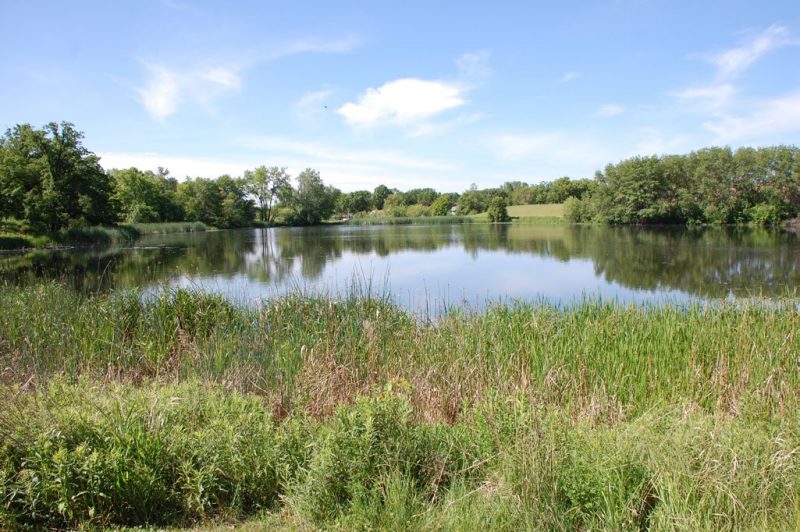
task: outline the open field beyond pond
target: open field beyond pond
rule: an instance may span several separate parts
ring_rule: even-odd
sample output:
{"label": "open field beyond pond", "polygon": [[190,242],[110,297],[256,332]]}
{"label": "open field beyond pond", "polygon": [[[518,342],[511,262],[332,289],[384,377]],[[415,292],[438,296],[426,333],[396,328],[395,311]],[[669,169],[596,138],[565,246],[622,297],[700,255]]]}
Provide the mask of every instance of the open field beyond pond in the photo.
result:
{"label": "open field beyond pond", "polygon": [[522,205],[512,205],[507,208],[508,214],[513,218],[517,217],[521,218],[534,217],[563,217],[564,203],[556,203],[554,204]]}

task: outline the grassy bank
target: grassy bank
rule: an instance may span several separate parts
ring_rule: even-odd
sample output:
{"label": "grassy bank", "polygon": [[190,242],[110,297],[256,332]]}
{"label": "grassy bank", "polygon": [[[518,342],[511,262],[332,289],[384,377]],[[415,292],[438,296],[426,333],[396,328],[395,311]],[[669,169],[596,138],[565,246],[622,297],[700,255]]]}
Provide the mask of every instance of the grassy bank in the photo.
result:
{"label": "grassy bank", "polygon": [[201,222],[175,222],[171,223],[121,224],[114,226],[98,226],[70,228],[53,235],[40,235],[36,236],[18,232],[10,233],[0,233],[0,250],[26,249],[53,246],[80,246],[109,245],[132,242],[143,235],[194,232],[207,231],[207,226]]}
{"label": "grassy bank", "polygon": [[567,310],[544,305],[498,306],[478,315],[454,311],[434,322],[422,322],[381,298],[362,294],[340,300],[292,295],[252,310],[215,296],[176,290],[147,296],[134,291],[82,297],[55,283],[24,288],[0,286],[0,376],[5,387],[0,393],[0,526],[171,525],[248,518],[253,527],[419,528],[671,529],[792,528],[798,518],[800,427],[799,319],[795,304],[633,308],[588,301]]}

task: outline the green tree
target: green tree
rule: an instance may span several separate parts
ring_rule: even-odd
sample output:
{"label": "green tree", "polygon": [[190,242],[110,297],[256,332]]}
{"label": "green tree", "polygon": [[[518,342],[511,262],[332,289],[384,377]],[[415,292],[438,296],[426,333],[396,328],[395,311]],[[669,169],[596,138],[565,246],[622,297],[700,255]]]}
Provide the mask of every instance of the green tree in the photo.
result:
{"label": "green tree", "polygon": [[262,165],[253,170],[245,171],[244,178],[247,184],[247,192],[253,195],[257,201],[260,220],[270,224],[274,221],[274,206],[281,196],[285,195],[286,189],[291,188],[290,181],[290,177],[285,167],[281,167],[273,166],[268,168]]}
{"label": "green tree", "polygon": [[179,184],[177,194],[188,221],[200,221],[213,226],[217,224],[222,217],[222,196],[218,184],[213,180],[201,178],[193,179],[189,178]]}
{"label": "green tree", "polygon": [[27,123],[8,130],[0,142],[0,186],[0,216],[25,219],[35,232],[54,232],[71,225],[110,224],[116,222],[117,214],[112,198],[111,180],[101,167],[97,156],[82,145],[83,134],[66,121],[59,124],[52,122],[37,131]]}
{"label": "green tree", "polygon": [[431,204],[430,213],[434,216],[444,216],[449,215],[453,204],[449,195],[441,195]]}
{"label": "green tree", "polygon": [[228,175],[221,175],[216,181],[220,194],[221,205],[219,218],[216,223],[217,226],[229,228],[234,227],[245,227],[251,225],[255,218],[255,208],[252,200],[248,199],[247,184],[247,180],[243,178],[233,178]]}
{"label": "green tree", "polygon": [[496,195],[491,199],[487,211],[489,222],[506,222],[510,220],[507,210],[506,200],[502,196]]}
{"label": "green tree", "polygon": [[338,198],[336,210],[337,212],[343,214],[350,214],[369,211],[372,205],[372,194],[368,191],[362,190],[343,194]]}
{"label": "green tree", "polygon": [[477,185],[472,184],[469,189],[460,196],[458,201],[457,208],[458,214],[463,215],[475,214],[478,213],[485,212],[488,205],[488,201],[484,192],[477,189]]}
{"label": "green tree", "polygon": [[125,221],[132,223],[179,221],[184,217],[176,196],[177,181],[169,176],[169,171],[159,167],[158,175],[149,170],[144,172],[132,167],[128,169],[109,171],[114,187],[114,193],[113,198],[118,206],[121,218]]}
{"label": "green tree", "polygon": [[372,207],[376,210],[382,210],[384,207],[384,202],[387,197],[393,193],[387,186],[381,184],[375,188],[372,194]]}
{"label": "green tree", "polygon": [[332,187],[325,186],[317,170],[307,168],[297,176],[297,189],[291,197],[291,206],[293,210],[293,222],[304,225],[314,225],[329,217],[334,211],[336,199],[341,192]]}

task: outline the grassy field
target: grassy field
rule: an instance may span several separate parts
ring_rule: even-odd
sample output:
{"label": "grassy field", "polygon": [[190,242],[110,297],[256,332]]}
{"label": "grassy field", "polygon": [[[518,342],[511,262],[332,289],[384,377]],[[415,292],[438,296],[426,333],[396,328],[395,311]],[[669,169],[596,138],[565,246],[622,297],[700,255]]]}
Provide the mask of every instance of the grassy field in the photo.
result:
{"label": "grassy field", "polygon": [[27,287],[0,286],[0,438],[0,528],[103,526],[191,526],[244,521],[252,528],[431,529],[791,529],[798,523],[800,431],[799,318],[795,303],[636,308],[587,301],[568,310],[542,305],[496,306],[479,315],[455,311],[432,322],[415,318],[378,296],[357,291],[343,299],[290,295],[260,308],[241,308],[218,296],[181,291],[82,296],[53,283]]}
{"label": "grassy field", "polygon": [[406,216],[402,217],[382,216],[368,216],[353,218],[347,221],[348,225],[366,226],[371,225],[434,225],[473,223],[473,217],[465,216],[428,216],[410,217]]}
{"label": "grassy field", "polygon": [[507,208],[509,216],[522,218],[531,217],[563,217],[563,204],[541,204],[539,205],[512,205]]}

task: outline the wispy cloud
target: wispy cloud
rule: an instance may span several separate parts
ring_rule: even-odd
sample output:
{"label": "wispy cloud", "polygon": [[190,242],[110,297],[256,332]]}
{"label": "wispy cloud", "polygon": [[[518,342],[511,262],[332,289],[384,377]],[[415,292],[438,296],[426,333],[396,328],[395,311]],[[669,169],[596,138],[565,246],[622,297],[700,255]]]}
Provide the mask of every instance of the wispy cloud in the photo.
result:
{"label": "wispy cloud", "polygon": [[303,39],[294,40],[283,45],[270,47],[259,54],[261,60],[274,60],[289,56],[308,53],[328,53],[332,54],[347,53],[355,49],[360,43],[360,39],[354,36],[347,36],[347,37],[335,40]]}
{"label": "wispy cloud", "polygon": [[369,88],[354,102],[349,102],[341,106],[337,111],[350,126],[369,127],[385,124],[408,125],[427,119],[444,111],[462,106],[467,102],[464,96],[464,88],[455,83],[425,80],[414,78],[403,78],[386,83],[377,88]]}
{"label": "wispy cloud", "polygon": [[551,163],[574,162],[593,165],[599,165],[607,160],[608,150],[604,149],[596,140],[585,137],[581,138],[562,132],[547,132],[524,135],[506,134],[490,139],[489,146],[499,158],[508,161],[543,159]]}
{"label": "wispy cloud", "polygon": [[646,127],[639,130],[640,139],[626,156],[647,155],[659,155],[671,153],[678,153],[686,151],[690,148],[691,144],[688,136],[682,134],[668,135],[656,128]]}
{"label": "wispy cloud", "polygon": [[187,100],[206,106],[210,105],[212,101],[226,93],[238,91],[241,87],[242,83],[238,70],[234,67],[228,67],[216,66],[187,71],[172,70],[161,64],[144,63],[148,74],[148,79],[144,86],[134,89],[144,107],[151,116],[160,121],[164,120],[178,111],[182,104]]}
{"label": "wispy cloud", "polygon": [[211,178],[226,174],[237,176],[242,175],[245,170],[256,166],[256,161],[229,160],[217,158],[205,157],[179,156],[161,153],[102,152],[101,152],[97,155],[99,156],[101,165],[106,169],[135,167],[144,170],[156,171],[159,166],[169,169],[171,174],[181,180],[186,177],[202,177]]}
{"label": "wispy cloud", "polygon": [[163,121],[180,110],[183,105],[188,102],[199,104],[210,109],[214,101],[226,94],[239,91],[243,85],[243,76],[246,71],[265,61],[272,61],[294,55],[308,53],[346,53],[355,48],[360,42],[354,36],[338,40],[295,40],[279,46],[274,46],[254,52],[236,54],[236,59],[221,61],[198,60],[191,66],[173,67],[164,62],[142,61],[146,74],[146,80],[140,85],[133,88],[144,108],[156,120]]}
{"label": "wispy cloud", "polygon": [[604,117],[613,117],[618,115],[624,112],[625,108],[618,104],[609,103],[601,106],[598,110],[598,114]]}
{"label": "wispy cloud", "polygon": [[729,78],[735,76],[757,61],[769,51],[794,43],[790,38],[788,28],[777,25],[773,25],[740,46],[710,56],[709,61],[717,66],[718,75],[722,78]]}
{"label": "wispy cloud", "polygon": [[181,90],[179,76],[175,73],[159,65],[146,65],[149,72],[149,79],[144,87],[135,89],[142,103],[149,114],[158,120],[162,120],[176,112],[181,100]]}
{"label": "wispy cloud", "polygon": [[[742,90],[736,81],[746,70],[770,52],[783,47],[798,44],[785,26],[772,25],[735,47],[716,53],[701,56],[715,67],[713,81],[689,86],[670,93],[680,110],[705,117],[704,128],[716,135],[715,142],[722,143],[746,139],[756,140],[757,135],[771,132],[792,130],[792,122],[799,114],[795,107],[800,103],[795,94],[754,103]],[[737,110],[744,108],[753,109],[750,113],[743,114]]]}
{"label": "wispy cloud", "polygon": [[242,144],[249,149],[281,155],[301,156],[311,163],[318,162],[358,163],[362,164],[426,170],[452,170],[456,168],[452,163],[418,158],[405,152],[394,150],[362,150],[320,143],[296,141],[280,137],[266,136],[252,136],[242,139]]}
{"label": "wispy cloud", "polygon": [[559,85],[562,84],[567,83],[576,79],[582,75],[578,72],[574,71],[568,71],[563,76],[555,81],[555,84]]}
{"label": "wispy cloud", "polygon": [[687,104],[700,106],[700,110],[718,110],[727,106],[738,90],[735,86],[729,83],[720,83],[701,86],[696,86],[690,87],[670,93],[680,101]]}
{"label": "wispy cloud", "polygon": [[483,118],[482,113],[472,113],[470,114],[464,114],[457,116],[451,120],[435,122],[425,122],[414,127],[409,133],[408,137],[429,137],[442,135],[456,128],[477,122]]}
{"label": "wispy cloud", "polygon": [[331,88],[324,88],[319,90],[311,91],[305,93],[295,102],[294,106],[296,114],[301,118],[305,119],[309,119],[318,115],[326,110],[327,106],[325,104],[329,99],[333,92]]}
{"label": "wispy cloud", "polygon": [[789,94],[755,103],[750,106],[751,112],[744,114],[721,114],[704,124],[705,128],[716,136],[716,142],[721,143],[752,141],[766,137],[779,137],[788,133],[795,133],[800,132],[800,90]]}
{"label": "wispy cloud", "polygon": [[489,65],[489,60],[491,55],[489,51],[485,51],[472,52],[463,54],[456,59],[456,64],[462,78],[466,80],[479,80],[488,77],[493,72]]}

